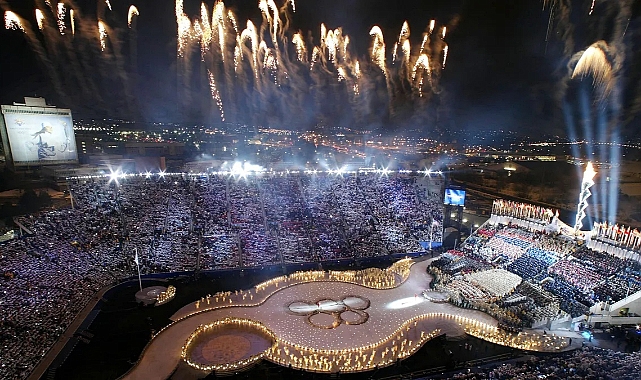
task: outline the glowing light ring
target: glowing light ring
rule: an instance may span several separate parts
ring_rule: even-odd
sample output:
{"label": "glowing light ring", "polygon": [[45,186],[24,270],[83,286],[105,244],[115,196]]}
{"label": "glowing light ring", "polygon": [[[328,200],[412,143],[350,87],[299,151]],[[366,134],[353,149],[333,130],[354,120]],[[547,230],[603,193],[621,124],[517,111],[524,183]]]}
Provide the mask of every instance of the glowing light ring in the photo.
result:
{"label": "glowing light ring", "polygon": [[218,330],[223,330],[226,326],[247,328],[257,330],[273,343],[269,348],[273,347],[276,341],[276,337],[274,333],[261,323],[250,319],[230,317],[205,325],[200,325],[189,337],[183,346],[181,352],[181,359],[190,366],[202,371],[231,371],[249,366],[261,359],[265,356],[269,349],[244,359],[223,364],[213,364],[207,365],[194,362],[191,358],[191,354],[197,339],[203,335]]}

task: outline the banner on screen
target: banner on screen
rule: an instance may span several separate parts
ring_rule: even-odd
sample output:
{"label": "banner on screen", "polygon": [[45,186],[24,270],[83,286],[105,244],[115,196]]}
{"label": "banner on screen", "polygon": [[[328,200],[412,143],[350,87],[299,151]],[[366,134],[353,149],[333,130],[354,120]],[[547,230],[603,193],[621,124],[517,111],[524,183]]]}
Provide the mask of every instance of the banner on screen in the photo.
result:
{"label": "banner on screen", "polygon": [[3,140],[8,143],[9,150],[14,166],[71,163],[76,163],[78,158],[71,114],[70,110],[30,107],[3,106],[2,110],[5,127],[3,133]]}
{"label": "banner on screen", "polygon": [[446,188],[445,191],[444,204],[449,205],[460,206],[464,206],[465,200],[465,190],[459,189]]}

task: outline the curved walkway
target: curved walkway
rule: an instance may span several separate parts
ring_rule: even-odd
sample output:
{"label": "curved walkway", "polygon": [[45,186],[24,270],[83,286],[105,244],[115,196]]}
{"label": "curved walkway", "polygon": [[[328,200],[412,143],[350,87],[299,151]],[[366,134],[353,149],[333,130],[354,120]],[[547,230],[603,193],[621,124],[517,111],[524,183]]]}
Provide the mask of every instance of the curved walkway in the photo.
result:
{"label": "curved walkway", "polygon": [[[200,325],[231,316],[251,319],[262,323],[276,334],[277,338],[291,345],[316,350],[344,350],[378,344],[382,340],[394,335],[405,322],[426,314],[433,313],[452,316],[457,318],[438,317],[423,322],[421,327],[427,334],[436,330],[449,335],[460,335],[464,333],[461,323],[462,318],[495,327],[498,322],[485,313],[459,308],[446,303],[434,303],[424,299],[420,295],[433,278],[425,271],[431,260],[427,260],[413,265],[407,280],[396,288],[383,290],[372,289],[357,285],[340,282],[311,282],[294,285],[275,291],[258,306],[233,306],[211,310],[205,310],[189,316],[182,308],[174,322],[158,333],[145,349],[138,363],[122,378],[129,379],[168,378],[180,362],[181,349],[191,333]],[[313,302],[319,299],[337,299],[349,295],[356,295],[369,299],[371,304],[367,311],[369,318],[367,322],[360,325],[341,325],[333,329],[322,329],[309,325],[304,317],[293,315],[288,311],[286,306],[293,301],[306,300]]]}

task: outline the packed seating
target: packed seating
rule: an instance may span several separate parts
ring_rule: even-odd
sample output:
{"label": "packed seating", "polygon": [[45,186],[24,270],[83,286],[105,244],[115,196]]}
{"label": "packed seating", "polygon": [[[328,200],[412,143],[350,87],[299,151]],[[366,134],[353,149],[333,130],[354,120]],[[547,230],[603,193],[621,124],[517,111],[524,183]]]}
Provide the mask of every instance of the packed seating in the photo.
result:
{"label": "packed seating", "polygon": [[138,256],[141,273],[195,271],[371,257],[422,250],[418,242],[430,240],[438,242],[442,240],[443,209],[441,195],[428,192],[422,179],[404,175],[271,175],[242,177],[223,175],[190,176],[180,175],[128,176],[124,178],[77,178],[69,181],[74,207],[21,217],[19,222],[32,231],[33,235],[0,243],[0,270],[3,276],[0,294],[0,338],[3,342],[0,378],[25,378],[98,289],[136,274],[134,255]]}
{"label": "packed seating", "polygon": [[[462,287],[456,274],[482,271],[490,268],[505,269],[518,276],[531,285],[528,289],[536,288],[538,293],[548,293],[537,296],[542,299],[550,299],[556,297],[561,310],[573,317],[585,314],[596,301],[615,302],[641,290],[641,264],[604,253],[596,252],[562,235],[533,231],[514,225],[494,225],[487,223],[461,245],[460,251],[448,253],[432,264],[448,276],[439,278],[446,282],[450,281],[454,285],[442,284],[443,288],[456,292]],[[554,317],[556,311],[555,307],[547,308],[547,303],[537,302],[530,290],[523,302],[510,302],[498,301],[504,308],[522,316],[522,320],[535,320],[542,316]],[[476,301],[480,298],[471,288],[460,294],[473,294]],[[518,288],[512,301],[518,298]],[[532,309],[529,299],[537,306]]]}
{"label": "packed seating", "polygon": [[574,379],[578,380],[589,379],[611,379],[632,380],[638,378],[640,370],[641,353],[624,353],[602,348],[588,346],[565,354],[551,356],[531,357],[527,362],[517,362],[502,364],[498,366],[479,367],[447,377],[451,379],[468,380],[477,379],[546,379]]}

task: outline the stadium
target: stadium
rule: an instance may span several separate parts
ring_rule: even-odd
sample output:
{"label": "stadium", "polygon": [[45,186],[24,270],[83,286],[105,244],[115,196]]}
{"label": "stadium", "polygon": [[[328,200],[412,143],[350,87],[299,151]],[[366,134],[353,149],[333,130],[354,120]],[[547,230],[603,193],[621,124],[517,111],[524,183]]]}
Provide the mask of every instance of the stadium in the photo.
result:
{"label": "stadium", "polygon": [[[44,356],[56,356],[51,348],[58,340],[90,340],[89,326],[100,310],[101,294],[120,283],[138,283],[137,270],[146,281],[160,274],[167,278],[204,275],[218,271],[263,272],[267,280],[252,286],[241,286],[212,294],[206,289],[176,310],[165,327],[155,333],[124,378],[170,378],[178,371],[191,378],[235,372],[263,360],[294,369],[319,373],[365,372],[397,364],[437,337],[468,335],[506,347],[535,352],[566,352],[582,346],[580,337],[586,327],[632,326],[641,322],[641,265],[638,260],[640,232],[621,226],[594,223],[592,230],[580,232],[560,221],[553,210],[504,200],[495,200],[490,218],[455,249],[442,249],[444,216],[454,205],[446,198],[443,177],[429,172],[357,170],[272,172],[264,171],[115,174],[68,178],[72,201],[70,207],[16,219],[23,236],[3,243],[4,283],[2,317],[7,342],[3,376],[28,377]],[[157,306],[170,302],[181,286],[152,291],[140,281],[140,290]],[[342,260],[354,269],[326,270]],[[623,361],[633,363],[634,354]],[[239,339],[247,344],[237,349]]]}
{"label": "stadium", "polygon": [[[0,0],[2,45],[0,87],[0,378],[21,380],[258,378],[369,379],[429,378],[450,379],[639,379],[641,372],[641,85],[639,32],[641,7],[637,1],[408,1],[390,6],[384,1],[297,2],[292,0],[135,1]],[[21,103],[12,102],[21,94],[31,94]]]}

